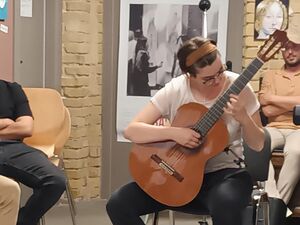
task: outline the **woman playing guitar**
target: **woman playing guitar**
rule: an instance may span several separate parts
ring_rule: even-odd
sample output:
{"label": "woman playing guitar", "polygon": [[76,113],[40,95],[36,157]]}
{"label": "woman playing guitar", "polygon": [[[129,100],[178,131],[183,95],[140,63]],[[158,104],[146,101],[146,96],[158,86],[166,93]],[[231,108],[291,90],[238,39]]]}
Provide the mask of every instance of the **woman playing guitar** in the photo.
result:
{"label": "woman playing guitar", "polygon": [[[173,79],[153,97],[149,103],[142,109],[128,126],[124,133],[125,137],[138,145],[138,154],[130,157],[131,161],[152,150],[152,143],[159,146],[162,142],[172,142],[171,150],[162,150],[167,154],[152,153],[142,164],[150,163],[153,170],[150,175],[144,174],[144,178],[148,179],[152,186],[141,181],[131,182],[122,187],[113,194],[107,204],[107,211],[113,225],[140,225],[144,224],[140,217],[142,215],[168,209],[179,211],[185,211],[200,209],[207,210],[212,217],[213,225],[240,225],[242,211],[249,202],[252,189],[252,182],[250,176],[242,164],[236,163],[236,156],[243,157],[243,148],[242,141],[246,142],[248,146],[257,151],[263,149],[264,135],[258,110],[260,106],[254,93],[246,81],[239,95],[230,92],[225,103],[216,105],[220,98],[232,85],[237,78],[238,74],[227,71],[220,59],[220,55],[214,42],[200,37],[195,37],[185,43],[179,50],[177,55],[181,69],[185,74]],[[188,181],[190,176],[205,174],[198,179],[203,181],[201,187],[191,199],[184,200],[185,192],[190,193],[191,185],[186,185],[186,190],[179,194],[183,199],[173,201],[172,192],[180,189],[180,185]],[[197,157],[198,152],[203,152],[203,157],[218,148],[217,153],[212,153],[212,157],[204,164],[203,171],[195,166],[186,174],[179,164],[181,160]],[[152,190],[156,190],[156,187],[163,187],[166,179],[170,179],[171,187],[166,193],[156,195]],[[172,126],[158,126],[152,125],[161,117],[168,118]],[[142,172],[141,166],[130,166],[134,178]],[[192,117],[200,118],[203,109],[205,120],[194,126],[195,121]],[[209,115],[205,112],[212,107],[217,108]],[[220,115],[219,119],[215,121],[214,114]],[[193,121],[190,125],[186,120]],[[193,163],[188,161],[187,166]],[[174,185],[178,183],[178,188]]]}

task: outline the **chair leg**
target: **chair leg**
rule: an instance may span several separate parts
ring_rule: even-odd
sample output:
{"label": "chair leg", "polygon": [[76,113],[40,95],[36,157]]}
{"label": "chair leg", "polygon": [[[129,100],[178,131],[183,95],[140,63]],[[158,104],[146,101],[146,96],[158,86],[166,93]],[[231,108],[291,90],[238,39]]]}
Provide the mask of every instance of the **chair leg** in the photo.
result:
{"label": "chair leg", "polygon": [[77,212],[76,205],[72,196],[70,185],[68,180],[67,179],[66,188],[66,192],[68,200],[68,202],[72,209],[74,215],[77,215]]}
{"label": "chair leg", "polygon": [[152,225],[158,225],[159,217],[159,212],[155,212],[154,214],[153,212],[153,216]]}
{"label": "chair leg", "polygon": [[174,212],[175,211],[169,210],[169,224],[171,225],[175,225],[175,221]]}
{"label": "chair leg", "polygon": [[72,222],[73,225],[76,225],[76,220],[75,215],[76,217],[77,212],[74,200],[73,199],[70,189],[69,183],[67,180],[66,187],[66,191],[68,203],[71,216]]}
{"label": "chair leg", "polygon": [[[72,222],[73,225],[76,225],[76,220],[75,215],[76,217],[77,211],[76,206],[74,200],[72,196],[71,190],[68,178],[67,177],[66,186],[66,191],[68,203],[71,216]],[[64,162],[62,159],[58,162],[60,163],[60,166],[64,172],[65,169]]]}
{"label": "chair leg", "polygon": [[147,214],[145,215],[143,220],[144,224],[147,224],[149,219],[149,215],[151,214]]}
{"label": "chair leg", "polygon": [[46,225],[45,218],[45,216],[43,216],[40,220],[39,224],[44,225]]}
{"label": "chair leg", "polygon": [[258,199],[257,200],[256,206],[255,225],[259,225],[263,224],[264,225],[268,225],[270,224],[269,217],[269,203],[268,196],[266,192],[261,192]]}
{"label": "chair leg", "polygon": [[207,216],[205,215],[203,215],[200,221],[197,222],[201,225],[208,225],[207,218]]}

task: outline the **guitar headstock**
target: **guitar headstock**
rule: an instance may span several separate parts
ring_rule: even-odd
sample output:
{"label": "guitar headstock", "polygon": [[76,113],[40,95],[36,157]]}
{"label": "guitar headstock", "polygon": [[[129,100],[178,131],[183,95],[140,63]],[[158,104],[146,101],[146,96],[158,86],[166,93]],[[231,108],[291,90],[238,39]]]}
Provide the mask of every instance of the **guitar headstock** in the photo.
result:
{"label": "guitar headstock", "polygon": [[258,58],[259,58],[264,62],[266,62],[274,56],[288,41],[289,40],[285,31],[277,30],[264,42],[263,46],[261,46],[259,51],[257,54]]}

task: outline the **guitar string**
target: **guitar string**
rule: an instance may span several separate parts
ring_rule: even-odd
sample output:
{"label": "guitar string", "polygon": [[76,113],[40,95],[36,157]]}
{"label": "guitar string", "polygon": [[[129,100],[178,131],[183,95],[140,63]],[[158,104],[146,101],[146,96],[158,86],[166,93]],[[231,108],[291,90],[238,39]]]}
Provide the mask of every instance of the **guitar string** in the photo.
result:
{"label": "guitar string", "polygon": [[[247,76],[255,74],[261,66],[263,63],[257,59],[257,60],[261,65],[256,65],[255,62],[255,58],[252,63],[246,68],[238,79],[236,79],[230,88],[218,99],[216,104],[212,105],[214,106],[201,118],[205,118],[205,120],[203,120],[203,119],[194,126],[194,130],[195,128],[197,132],[202,131],[202,133],[206,134],[211,127],[216,121],[223,113],[223,108],[227,102],[228,100],[229,94],[233,93],[237,93],[241,91],[245,85],[248,83],[251,78],[249,79]],[[242,85],[243,87],[239,87]],[[254,71],[251,70],[254,69]],[[250,68],[253,67],[255,68]]]}
{"label": "guitar string", "polygon": [[[232,93],[238,93],[245,87],[252,77],[248,78],[249,74],[251,76],[255,74],[259,69],[262,65],[263,63],[256,58],[252,61],[252,62],[242,73],[234,82],[217,101],[213,106],[202,118],[206,117],[205,120],[203,119],[194,126],[194,128],[197,132],[201,131],[205,134],[208,134],[207,133],[212,126],[223,113],[224,112],[223,108],[228,101],[229,95]],[[180,146],[176,144],[174,149],[173,147],[168,161],[172,161],[171,166],[173,166],[181,160],[181,159],[185,157],[185,155]],[[256,66],[255,61],[256,59],[261,64]],[[174,158],[175,156],[175,160],[170,160],[170,158]],[[251,67],[253,67],[254,71],[253,72]]]}

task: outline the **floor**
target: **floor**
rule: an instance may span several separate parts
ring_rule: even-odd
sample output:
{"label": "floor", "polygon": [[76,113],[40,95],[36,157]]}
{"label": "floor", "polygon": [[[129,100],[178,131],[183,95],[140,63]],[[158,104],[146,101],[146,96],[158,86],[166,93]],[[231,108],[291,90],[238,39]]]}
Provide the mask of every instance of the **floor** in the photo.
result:
{"label": "floor", "polygon": [[[97,199],[98,200],[82,201],[76,203],[78,213],[76,217],[76,225],[112,225],[106,213],[105,208],[106,201]],[[59,204],[52,208],[46,215],[46,225],[72,225],[72,222],[68,207],[68,205],[64,204]],[[176,221],[176,225],[199,225],[198,220],[199,222],[200,216],[184,214],[176,212],[175,215]],[[168,216],[168,212],[162,212],[160,218],[158,225],[170,225]],[[289,218],[288,222],[284,225],[300,225],[299,218]],[[151,225],[152,220],[151,216],[148,221],[147,225]],[[211,221],[209,219],[207,224],[212,225]]]}
{"label": "floor", "polygon": [[[106,213],[105,209],[105,205],[106,201],[104,200],[91,200],[89,201],[81,201],[76,203],[78,214],[76,217],[77,223],[76,225],[112,225]],[[46,215],[46,225],[72,225],[71,217],[69,213],[67,205],[57,205],[50,210]],[[198,225],[199,216],[176,213],[175,215],[176,221],[176,225]],[[162,211],[158,225],[169,225],[168,214],[167,212],[163,212]],[[150,225],[152,218],[149,218],[148,223],[146,223]]]}
{"label": "floor", "polygon": [[[112,225],[107,215],[105,208],[106,200],[95,199],[93,200],[83,201],[79,201],[75,202],[77,210],[76,221],[76,225]],[[73,225],[72,222],[71,217],[66,199],[61,200],[59,204],[55,205],[52,209],[48,211],[45,217],[45,221],[46,225]],[[202,218],[199,216],[186,214],[175,212],[174,216],[176,219],[176,225],[199,225],[198,221]],[[28,197],[32,194],[32,190],[25,186],[21,184],[22,195],[21,198],[21,207],[27,201]],[[167,211],[160,213],[159,221],[158,225],[170,225],[169,220],[169,215]],[[152,216],[149,216],[147,225],[150,225],[152,221]],[[209,220],[209,225],[212,225]],[[0,225],[2,225],[1,222],[0,220]]]}

